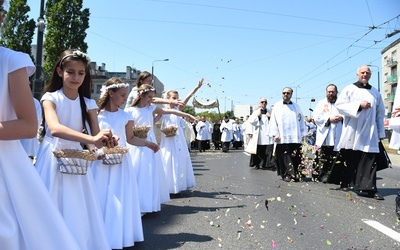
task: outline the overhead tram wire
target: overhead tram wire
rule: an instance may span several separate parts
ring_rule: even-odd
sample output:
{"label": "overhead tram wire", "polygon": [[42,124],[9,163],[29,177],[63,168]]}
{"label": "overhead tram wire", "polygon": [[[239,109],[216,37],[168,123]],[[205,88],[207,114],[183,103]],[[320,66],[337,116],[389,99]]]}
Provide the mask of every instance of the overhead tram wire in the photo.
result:
{"label": "overhead tram wire", "polygon": [[366,26],[354,24],[340,22],[336,21],[326,20],[314,18],[299,16],[284,14],[270,12],[255,10],[251,10],[239,8],[228,7],[224,7],[212,5],[199,4],[170,1],[156,0],[150,0],[148,1],[167,3],[177,4],[184,5],[189,5],[199,7],[203,7],[214,8],[218,9],[231,10],[245,12],[256,13],[269,15],[273,15],[277,16],[294,18],[308,20],[322,22],[337,24],[350,26],[359,27],[366,27]]}
{"label": "overhead tram wire", "polygon": [[[308,79],[307,80],[307,81],[313,79],[318,76],[326,72],[352,58],[357,55],[374,46],[380,42],[388,38],[383,38],[382,40],[378,41],[374,41],[374,44],[369,47],[366,48],[360,52],[355,54],[350,57],[348,57],[344,60],[343,61],[338,63],[326,70]],[[341,53],[345,50],[347,50],[347,51],[364,37],[370,33],[371,31],[376,29],[383,25],[388,23],[393,20],[399,17],[400,15],[399,13],[399,15],[375,27],[370,27],[370,29],[360,38],[359,38],[353,43],[340,52],[339,51],[339,55]],[[313,70],[311,72],[316,71],[314,70],[318,69],[337,56],[338,54],[336,54],[336,55],[330,58],[329,60],[318,66]],[[296,80],[294,83],[298,82],[300,80]],[[304,83],[304,82],[297,84],[300,85]],[[301,79],[305,77],[302,77],[298,79]],[[309,75],[309,73],[305,74],[308,75]]]}

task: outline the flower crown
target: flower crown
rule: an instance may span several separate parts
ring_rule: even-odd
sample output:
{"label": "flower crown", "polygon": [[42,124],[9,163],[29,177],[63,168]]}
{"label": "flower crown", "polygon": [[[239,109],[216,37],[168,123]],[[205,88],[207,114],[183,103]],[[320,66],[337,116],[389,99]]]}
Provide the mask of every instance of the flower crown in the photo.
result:
{"label": "flower crown", "polygon": [[127,83],[118,83],[116,84],[112,84],[108,86],[102,86],[102,88],[100,90],[101,94],[100,95],[102,98],[109,89],[120,88],[128,88],[129,86],[129,84]]}
{"label": "flower crown", "polygon": [[147,92],[156,92],[156,89],[152,87],[147,89],[142,90],[138,90],[138,95],[140,95]]}
{"label": "flower crown", "polygon": [[64,60],[69,57],[80,58],[85,59],[87,61],[87,65],[91,64],[90,63],[90,58],[87,54],[82,52],[78,50],[74,50],[71,54],[66,55],[60,60],[59,67],[61,67]]}

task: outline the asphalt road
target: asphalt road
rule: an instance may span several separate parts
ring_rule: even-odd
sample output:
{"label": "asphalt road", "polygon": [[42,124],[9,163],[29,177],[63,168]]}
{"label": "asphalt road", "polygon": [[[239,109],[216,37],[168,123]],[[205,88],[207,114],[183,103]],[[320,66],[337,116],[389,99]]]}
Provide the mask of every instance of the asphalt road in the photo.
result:
{"label": "asphalt road", "polygon": [[[248,167],[249,157],[240,150],[232,150],[228,153],[213,151],[202,153],[192,153],[192,160],[197,183],[196,187],[182,193],[163,206],[160,212],[146,215],[142,218],[145,240],[128,249],[211,249],[400,249],[400,223],[395,213],[395,197],[400,188],[400,167],[395,163],[394,168],[378,172],[378,187],[381,194],[385,196],[385,201],[379,201],[369,198],[360,197],[355,193],[329,190],[337,185],[318,183],[307,180],[297,183],[285,183],[274,172],[266,170],[253,170]],[[268,209],[264,203],[268,200]]]}

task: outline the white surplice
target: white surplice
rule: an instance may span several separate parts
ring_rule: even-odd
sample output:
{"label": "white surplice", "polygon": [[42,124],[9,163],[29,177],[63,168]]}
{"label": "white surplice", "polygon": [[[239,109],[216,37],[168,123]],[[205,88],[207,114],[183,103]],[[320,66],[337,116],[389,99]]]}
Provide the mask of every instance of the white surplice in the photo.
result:
{"label": "white surplice", "polygon": [[[385,138],[384,124],[385,110],[383,101],[380,93],[373,87],[370,89],[360,88],[352,84],[345,87],[338,97],[338,98],[335,104],[340,114],[344,115],[342,134],[338,145],[338,149],[350,149],[370,153],[379,153],[379,148],[378,143],[380,138]],[[360,105],[363,100],[367,101],[372,104],[370,109],[361,109],[359,112]]]}
{"label": "white surplice", "polygon": [[302,143],[302,137],[307,135],[307,132],[304,120],[304,117],[300,108],[296,103],[288,104],[283,104],[282,100],[274,104],[274,108],[270,118],[269,131],[268,135],[272,137],[277,136],[281,138],[278,144]]}
{"label": "white surplice", "polygon": [[317,126],[316,141],[316,145],[320,147],[323,146],[333,146],[337,145],[340,139],[342,128],[342,122],[334,123],[330,122],[330,123],[327,127],[326,124],[330,117],[340,115],[335,105],[327,100],[327,98],[323,98],[325,99],[319,101],[316,106],[313,112],[315,122]]}

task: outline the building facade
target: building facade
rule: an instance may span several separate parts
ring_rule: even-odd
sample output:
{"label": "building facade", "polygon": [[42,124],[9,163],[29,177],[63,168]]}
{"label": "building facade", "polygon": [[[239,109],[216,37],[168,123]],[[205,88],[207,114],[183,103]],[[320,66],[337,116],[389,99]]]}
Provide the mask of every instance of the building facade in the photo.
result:
{"label": "building facade", "polygon": [[392,43],[384,49],[383,49],[381,53],[382,57],[382,83],[383,81],[382,90],[382,95],[384,102],[386,114],[386,118],[389,119],[391,118],[391,113],[393,109],[393,104],[395,97],[396,91],[398,87],[398,55],[400,47],[400,39],[398,39]]}
{"label": "building facade", "polygon": [[[113,77],[117,77],[130,85],[130,91],[134,86],[137,78],[141,71],[138,70],[127,65],[125,72],[110,72],[106,70],[106,64],[102,63],[100,67],[96,62],[91,62],[90,66],[91,70],[90,72],[92,77],[92,91],[91,98],[97,101],[100,97],[102,85],[103,86],[107,80]],[[156,96],[161,98],[161,95],[164,90],[164,86],[162,82],[156,77],[154,77],[154,86],[156,90]]]}

